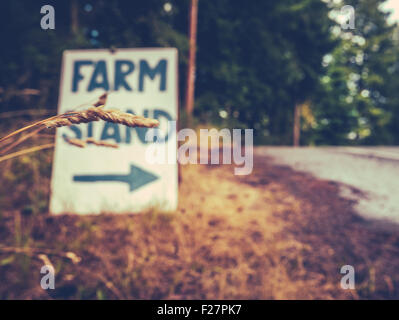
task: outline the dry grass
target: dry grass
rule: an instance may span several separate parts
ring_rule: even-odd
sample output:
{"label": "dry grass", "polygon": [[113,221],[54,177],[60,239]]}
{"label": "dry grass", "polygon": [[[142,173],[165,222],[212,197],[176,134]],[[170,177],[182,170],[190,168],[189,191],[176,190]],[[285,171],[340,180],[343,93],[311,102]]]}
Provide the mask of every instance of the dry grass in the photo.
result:
{"label": "dry grass", "polygon": [[[277,169],[265,164],[257,170],[266,170],[263,177],[259,172],[251,179],[233,177],[231,167],[183,166],[183,181],[180,187],[180,203],[178,212],[164,213],[154,209],[137,215],[64,216],[52,217],[44,213],[20,213],[14,205],[3,211],[0,226],[1,239],[0,256],[0,298],[11,298],[138,299],[330,299],[396,297],[398,278],[392,270],[398,265],[394,247],[388,245],[399,238],[385,239],[383,256],[367,249],[378,233],[367,228],[368,237],[360,221],[345,222],[337,238],[333,237],[332,231],[337,229],[337,222],[332,222],[330,216],[337,213],[324,211],[326,221],[320,216],[309,222],[309,212],[315,212],[317,206],[288,188],[286,184],[292,179],[304,188],[300,180],[308,178],[292,175],[288,169]],[[348,259],[356,259],[355,267],[359,270],[358,291],[343,291],[339,285],[340,277],[339,268]],[[40,268],[44,259],[44,254],[56,269],[56,291],[46,292],[40,288]],[[341,200],[328,185],[313,179],[305,182],[312,187],[315,182],[319,191],[313,190],[316,196],[328,192],[335,204],[340,206],[340,213],[349,219],[353,213],[345,200]],[[82,259],[77,263],[66,257],[68,251]],[[4,251],[4,247],[25,248],[21,251]],[[374,273],[364,274],[363,270],[374,270]],[[386,272],[379,277],[378,273],[385,268]],[[344,241],[352,241],[349,248]],[[312,226],[319,226],[313,232]],[[285,177],[281,181],[277,176]]]}
{"label": "dry grass", "polygon": [[87,123],[102,120],[109,122],[125,125],[131,127],[144,127],[151,128],[156,127],[160,124],[157,120],[122,112],[118,110],[105,110],[101,107],[91,107],[86,110],[70,112],[48,118],[34,123],[14,131],[0,139],[0,142],[8,139],[29,129],[39,126],[43,126],[47,128],[53,128],[66,126],[70,126],[74,124]]}
{"label": "dry grass", "polygon": [[[314,289],[319,279],[307,280],[301,279],[306,272],[300,260],[302,251],[311,250],[293,238],[281,239],[284,224],[273,217],[274,206],[281,209],[273,195],[250,187],[242,194],[242,185],[225,179],[225,170],[208,172],[197,166],[184,167],[184,182],[181,188],[182,203],[178,212],[171,214],[163,214],[152,210],[136,216],[103,215],[98,217],[86,217],[66,216],[58,218],[37,218],[30,228],[30,236],[35,244],[46,249],[43,253],[48,254],[57,270],[57,280],[60,297],[67,297],[61,293],[72,289],[74,297],[78,297],[80,286],[97,294],[98,289],[109,298],[130,298],[141,299],[164,298],[196,298],[219,299],[232,298],[247,299],[328,297],[328,287]],[[14,292],[8,288],[9,297],[24,296],[28,291],[31,298],[44,298],[48,295],[33,281],[29,281],[21,292]],[[75,252],[82,260],[81,264],[66,263],[60,264],[59,258],[50,254],[58,250]],[[30,262],[30,272],[35,273],[41,262],[39,258]],[[269,199],[269,206],[260,210],[259,199]],[[10,280],[17,275],[8,269]],[[283,198],[290,197],[281,190]],[[293,198],[290,206],[297,206]]]}
{"label": "dry grass", "polygon": [[0,157],[0,162],[8,160],[24,155],[34,152],[46,149],[52,148],[54,147],[54,143],[50,143],[48,144],[47,144],[36,146],[18,151],[13,153],[8,154]]}
{"label": "dry grass", "polygon": [[[109,122],[120,124],[131,127],[144,127],[151,128],[159,126],[159,121],[153,119],[122,112],[119,110],[103,110],[107,99],[107,93],[104,93],[94,102],[92,107],[82,111],[72,111],[68,112],[38,121],[13,131],[7,135],[0,139],[0,154],[4,156],[0,157],[0,162],[22,155],[51,147],[50,144],[41,145],[9,154],[6,153],[31,137],[37,136],[40,131],[45,128],[49,129],[54,128],[74,125],[82,123],[87,123],[102,120]],[[78,147],[83,148],[88,144],[92,144],[98,146],[117,148],[117,144],[99,141],[90,138],[85,141],[74,139],[70,139],[66,142]],[[7,145],[7,140],[30,129],[34,130],[13,141]],[[88,104],[83,104],[75,108],[75,110],[83,106]]]}
{"label": "dry grass", "polygon": [[[0,164],[0,299],[174,299],[336,299],[399,298],[399,236],[397,232],[377,230],[356,215],[350,202],[338,197],[338,186],[282,167],[271,166],[264,160],[256,164],[252,176],[235,177],[231,167],[191,165],[182,167],[182,182],[179,195],[179,209],[172,213],[163,213],[155,208],[139,214],[87,216],[66,215],[62,216],[49,216],[48,211],[49,188],[52,158],[52,150],[27,154]],[[40,268],[44,263],[53,265],[56,271],[56,291],[45,291],[40,288]],[[346,291],[340,288],[340,267],[345,264],[354,265],[356,272],[356,290]],[[45,138],[36,135],[30,138],[35,142]]]}

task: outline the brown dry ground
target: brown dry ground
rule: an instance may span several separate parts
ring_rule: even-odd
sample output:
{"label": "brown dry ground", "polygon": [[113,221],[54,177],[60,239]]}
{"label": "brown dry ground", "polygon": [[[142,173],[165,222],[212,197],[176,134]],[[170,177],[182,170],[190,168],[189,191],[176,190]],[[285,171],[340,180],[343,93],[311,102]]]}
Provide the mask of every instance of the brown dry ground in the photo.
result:
{"label": "brown dry ground", "polygon": [[[351,201],[340,198],[336,184],[293,171],[289,168],[272,165],[267,159],[256,159],[253,175],[236,177],[231,166],[183,165],[179,210],[173,213],[164,213],[154,209],[139,214],[86,216],[65,215],[61,216],[50,216],[47,211],[52,151],[43,151],[0,164],[0,299],[281,299],[399,299],[399,233],[395,230],[376,228],[373,223],[362,219],[353,210]],[[56,290],[45,291],[40,288],[40,268],[45,263],[52,263],[56,271]],[[347,264],[354,266],[356,273],[356,290],[343,290],[340,286],[340,267]]]}

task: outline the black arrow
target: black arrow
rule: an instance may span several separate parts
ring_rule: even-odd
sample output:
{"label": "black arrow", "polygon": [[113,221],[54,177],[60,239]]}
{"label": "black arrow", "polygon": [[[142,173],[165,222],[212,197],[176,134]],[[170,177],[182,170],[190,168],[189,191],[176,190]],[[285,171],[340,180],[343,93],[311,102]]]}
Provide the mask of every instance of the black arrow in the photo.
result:
{"label": "black arrow", "polygon": [[73,181],[82,182],[123,182],[129,184],[129,188],[130,192],[158,179],[159,177],[153,174],[143,170],[131,164],[130,167],[130,172],[126,175],[106,174],[108,175],[77,175],[73,176]]}

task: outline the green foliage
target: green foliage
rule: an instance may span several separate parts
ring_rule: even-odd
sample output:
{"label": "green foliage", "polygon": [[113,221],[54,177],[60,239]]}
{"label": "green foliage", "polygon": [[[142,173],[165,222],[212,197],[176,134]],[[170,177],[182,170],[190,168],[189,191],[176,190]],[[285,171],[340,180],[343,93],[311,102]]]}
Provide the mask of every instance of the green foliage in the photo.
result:
{"label": "green foliage", "polygon": [[[353,5],[356,11],[356,29],[344,31],[333,19],[345,3],[329,0],[242,1],[234,0],[200,0],[198,16],[195,123],[255,129],[255,141],[259,143],[292,144],[293,106],[310,101],[312,123],[303,122],[302,144],[399,144],[399,98],[397,74],[398,70],[398,43],[394,42],[394,27],[386,24],[387,15],[378,10],[381,0],[357,0],[345,1],[346,5]],[[185,95],[188,48],[188,23],[189,1],[165,0],[113,0],[88,3],[80,1],[48,1],[56,10],[56,29],[43,31],[40,27],[40,4],[27,0],[0,2],[0,33],[4,44],[0,53],[0,111],[39,107],[56,108],[62,50],[78,48],[175,47],[179,49],[179,85],[182,99]],[[72,3],[78,3],[77,31],[72,28]],[[40,90],[38,95],[22,93],[25,88]]]}
{"label": "green foliage", "polygon": [[[371,0],[346,1],[355,8],[356,18],[356,30],[342,30],[338,25],[332,28],[332,32],[341,43],[331,53],[324,58],[324,65],[326,69],[326,76],[320,78],[322,86],[315,94],[313,98],[313,108],[317,121],[317,125],[304,135],[304,143],[327,144],[391,144],[395,142],[395,133],[390,126],[396,105],[393,99],[397,91],[392,85],[398,72],[397,61],[398,50],[393,41],[393,33],[395,26],[388,26],[386,20],[387,14],[382,12],[377,9],[381,1]],[[332,17],[339,11],[340,6],[332,7]]]}
{"label": "green foliage", "polygon": [[327,7],[318,0],[304,1],[252,1],[244,4],[240,1],[203,1],[199,3],[198,45],[197,96],[196,114],[206,123],[211,119],[221,119],[220,112],[226,112],[229,125],[255,128],[257,142],[282,143],[290,143],[292,127],[292,116],[295,103],[303,101],[309,97],[317,85],[319,75],[321,71],[321,57],[331,50],[334,44],[329,34],[329,28],[331,21],[319,18],[328,15]]}

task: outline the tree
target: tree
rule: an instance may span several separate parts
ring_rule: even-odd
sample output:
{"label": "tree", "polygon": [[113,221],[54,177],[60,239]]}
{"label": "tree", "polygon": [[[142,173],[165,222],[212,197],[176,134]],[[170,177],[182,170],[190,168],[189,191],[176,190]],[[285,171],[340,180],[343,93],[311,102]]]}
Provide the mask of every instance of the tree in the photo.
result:
{"label": "tree", "polygon": [[251,1],[244,4],[240,1],[203,1],[199,3],[198,38],[198,66],[196,90],[197,101],[196,114],[200,120],[219,119],[219,123],[223,123],[232,126],[244,126],[256,129],[255,136],[258,142],[280,143],[289,144],[292,140],[292,131],[294,106],[306,100],[318,84],[318,76],[322,70],[321,58],[334,47],[329,32],[330,21],[320,17],[327,17],[328,9],[320,0],[286,1]]}
{"label": "tree", "polygon": [[[56,26],[55,30],[41,30],[40,25],[40,4],[29,0],[5,1],[0,3],[0,33],[3,43],[0,58],[2,62],[0,66],[0,107],[2,111],[35,106],[55,108],[57,101],[58,83],[60,75],[62,52],[67,49],[78,49],[92,48],[172,46],[180,49],[182,66],[186,62],[187,42],[186,35],[177,31],[174,25],[179,14],[179,8],[173,1],[169,2],[171,10],[165,10],[165,1],[159,0],[149,0],[144,2],[136,0],[121,0],[97,1],[92,4],[81,1],[51,1],[45,2],[55,8],[55,14]],[[37,99],[21,97],[20,93],[23,88],[32,88],[39,92]]]}
{"label": "tree", "polygon": [[[342,30],[338,24],[332,28],[332,32],[341,43],[331,54],[324,56],[324,64],[327,70],[327,75],[320,78],[322,86],[313,99],[314,111],[317,124],[311,129],[306,138],[309,143],[324,144],[388,144],[393,142],[392,130],[389,126],[392,117],[393,97],[397,89],[393,88],[392,84],[397,73],[397,55],[393,41],[394,26],[388,26],[386,20],[388,14],[379,10],[379,5],[384,1],[372,0],[355,1],[345,1],[355,8],[356,19],[355,30]],[[331,0],[330,5],[332,10],[330,16],[334,18],[338,17],[339,11],[342,4],[334,5]]]}

